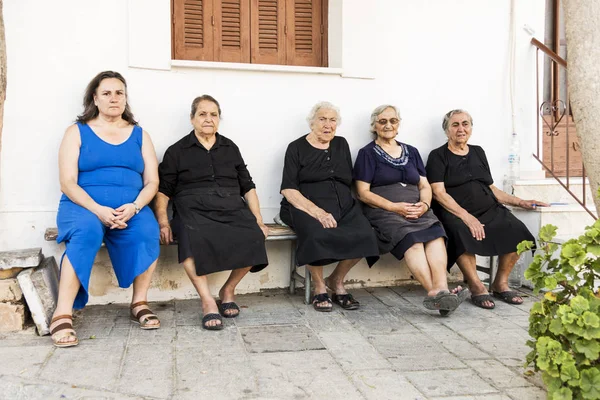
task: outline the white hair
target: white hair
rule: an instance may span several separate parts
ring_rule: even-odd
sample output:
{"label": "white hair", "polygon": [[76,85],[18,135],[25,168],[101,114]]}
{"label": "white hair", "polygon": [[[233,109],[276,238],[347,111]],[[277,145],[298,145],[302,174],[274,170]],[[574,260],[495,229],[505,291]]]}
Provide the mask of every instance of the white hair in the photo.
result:
{"label": "white hair", "polygon": [[377,116],[384,112],[386,109],[390,108],[394,110],[398,119],[402,119],[401,118],[400,112],[398,108],[392,105],[386,104],[379,106],[375,108],[371,114],[371,118],[370,122],[371,130],[370,128],[371,133],[376,134],[375,125],[377,118]]}
{"label": "white hair", "polygon": [[471,115],[466,111],[462,109],[454,109],[445,114],[442,124],[443,131],[447,134],[448,132],[449,126],[449,122],[452,117],[457,114],[466,114],[468,117],[470,121],[471,125],[473,125],[473,119]]}
{"label": "white hair", "polygon": [[325,101],[321,101],[314,105],[306,119],[311,128],[315,120],[316,114],[322,109],[326,109],[335,111],[337,120],[337,125],[341,125],[341,117],[340,112],[338,107],[329,102]]}

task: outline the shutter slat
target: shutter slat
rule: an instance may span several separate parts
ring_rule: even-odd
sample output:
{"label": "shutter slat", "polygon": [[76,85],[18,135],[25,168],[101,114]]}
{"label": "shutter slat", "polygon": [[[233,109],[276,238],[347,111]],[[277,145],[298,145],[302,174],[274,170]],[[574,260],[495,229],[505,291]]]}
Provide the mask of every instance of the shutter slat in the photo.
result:
{"label": "shutter slat", "polygon": [[322,14],[326,8],[322,4],[328,0],[288,0],[287,23],[289,27],[286,43],[287,53],[287,64],[291,65],[322,66],[322,42],[323,38],[321,34]]}
{"label": "shutter slat", "polygon": [[213,34],[210,18],[213,12],[212,0],[173,0],[173,57],[176,59],[206,61],[215,61]]}
{"label": "shutter slat", "polygon": [[215,5],[215,16],[217,21],[215,25],[216,56],[218,61],[227,62],[237,62],[246,63],[250,62],[250,43],[249,39],[250,35],[250,0],[213,0]]}
{"label": "shutter slat", "polygon": [[184,46],[200,47],[204,47],[203,22],[203,4],[201,0],[186,0],[184,3],[184,27],[183,31],[184,35]]}

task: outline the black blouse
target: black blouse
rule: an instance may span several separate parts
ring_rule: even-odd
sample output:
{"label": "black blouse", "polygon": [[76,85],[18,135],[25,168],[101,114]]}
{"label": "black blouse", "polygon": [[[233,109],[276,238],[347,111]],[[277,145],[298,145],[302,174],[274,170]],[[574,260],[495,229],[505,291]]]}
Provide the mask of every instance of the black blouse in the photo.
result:
{"label": "black blouse", "polygon": [[481,147],[476,145],[468,145],[469,151],[466,155],[457,155],[451,152],[446,144],[432,151],[429,155],[426,168],[429,183],[443,182],[447,193],[462,207],[472,214],[480,214],[498,203],[489,186],[493,184],[493,180],[488,162],[485,153]]}
{"label": "black blouse", "polygon": [[254,183],[238,148],[233,141],[217,133],[215,143],[209,151],[199,142],[193,131],[168,148],[159,167],[159,174],[160,178],[159,191],[167,196],[172,197],[183,190],[189,189],[211,187],[239,187],[241,196],[256,187]]}
{"label": "black blouse", "polygon": [[281,190],[288,189],[295,189],[300,191],[301,184],[306,183],[310,183],[321,182],[329,180],[334,180],[344,184],[350,188],[352,181],[352,163],[350,151],[347,141],[342,137],[335,136],[329,144],[329,149],[318,149],[312,146],[306,139],[307,134],[289,144],[285,155],[284,166]]}

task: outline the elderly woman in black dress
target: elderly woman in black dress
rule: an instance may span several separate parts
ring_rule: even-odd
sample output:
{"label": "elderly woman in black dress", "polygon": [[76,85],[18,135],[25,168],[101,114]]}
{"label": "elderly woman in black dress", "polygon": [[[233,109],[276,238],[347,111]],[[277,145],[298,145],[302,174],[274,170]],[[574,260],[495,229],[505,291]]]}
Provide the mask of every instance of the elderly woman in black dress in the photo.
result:
{"label": "elderly woman in black dress", "polygon": [[[330,103],[322,102],[315,105],[307,118],[311,131],[289,144],[285,156],[281,192],[284,197],[281,204],[280,216],[285,223],[294,229],[298,237],[297,264],[307,266],[314,280],[315,292],[313,303],[314,310],[327,312],[332,310],[332,301],[346,309],[353,310],[359,308],[359,302],[344,289],[344,277],[361,258],[366,257],[370,265],[378,259],[378,251],[376,239],[371,226],[362,213],[359,204],[351,195],[352,171],[352,162],[348,144],[344,138],[336,136],[336,130],[341,121],[338,109]],[[323,278],[323,266],[334,262],[338,263],[332,274],[327,279]],[[333,292],[331,299],[326,290],[328,286]]]}
{"label": "elderly woman in black dress", "polygon": [[444,117],[442,125],[449,141],[430,153],[427,164],[427,176],[431,184],[435,201],[431,206],[443,225],[448,235],[448,269],[456,262],[461,270],[472,293],[471,300],[477,306],[488,309],[494,308],[495,303],[476,273],[476,254],[484,256],[499,255],[499,265],[497,274],[489,289],[495,297],[510,304],[521,304],[523,300],[516,291],[511,291],[508,286],[508,277],[519,257],[516,252],[517,244],[524,240],[536,241],[532,235],[521,221],[516,218],[503,204],[530,209],[548,204],[535,200],[524,200],[506,193],[494,186],[489,165],[484,151],[480,146],[467,144],[472,133],[473,120],[468,112],[459,109],[448,112]]}
{"label": "elderly woman in black dress", "polygon": [[[160,183],[156,201],[156,210],[162,244],[169,244],[173,239],[173,232],[178,240],[179,260],[200,296],[203,310],[202,325],[206,330],[218,330],[223,328],[221,315],[227,318],[237,317],[240,311],[234,300],[235,287],[248,272],[258,272],[268,265],[264,241],[268,234],[268,229],[263,223],[254,183],[238,148],[233,141],[218,133],[221,111],[219,103],[208,94],[195,98],[191,107],[191,122],[194,129],[167,150],[159,167]],[[208,286],[207,275],[215,272],[232,270],[231,274],[219,292],[220,303],[214,301]],[[173,200],[174,216],[170,223],[167,216],[167,207],[169,199]]]}
{"label": "elderly woman in black dress", "polygon": [[440,311],[444,316],[455,309],[468,295],[468,290],[458,287],[452,292],[448,289],[446,271],[447,258],[445,244],[446,234],[441,224],[430,209],[432,194],[426,175],[425,167],[417,149],[407,144],[396,141],[401,120],[398,109],[391,105],[383,105],[376,108],[371,115],[371,132],[376,135],[375,140],[368,144],[359,151],[354,167],[354,176],[358,197],[365,204],[364,213],[376,232],[381,254],[390,252],[399,260],[405,259],[410,272],[426,289],[427,295],[423,303],[426,308]]}

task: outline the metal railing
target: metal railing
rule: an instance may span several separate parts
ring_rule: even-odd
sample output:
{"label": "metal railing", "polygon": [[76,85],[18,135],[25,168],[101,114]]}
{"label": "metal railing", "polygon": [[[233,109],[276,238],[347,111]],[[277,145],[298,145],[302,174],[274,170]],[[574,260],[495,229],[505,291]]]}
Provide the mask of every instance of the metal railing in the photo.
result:
{"label": "metal railing", "polygon": [[[566,92],[561,100],[560,92],[559,77],[562,70],[567,71],[567,61],[538,40],[534,38],[530,42],[536,49],[536,66],[537,130],[537,143],[536,152],[532,155],[544,168],[594,219],[598,218],[591,210],[586,199],[586,172],[582,159],[580,168],[573,168],[570,161],[570,150],[579,151],[578,143],[570,138],[569,127],[569,119],[571,115],[567,78],[564,73]],[[555,83],[551,88],[551,94],[550,99],[540,103],[540,52],[545,60],[549,60],[550,66],[551,82]],[[555,143],[560,144],[560,141],[564,141],[565,163],[565,169],[564,174],[557,168],[556,159],[559,155],[555,154]],[[575,170],[580,171],[582,182],[582,189],[581,198],[573,190],[572,178]],[[549,153],[542,158],[540,147],[544,135],[548,136],[550,142]],[[558,130],[559,126],[566,116],[564,133]],[[541,129],[541,122],[548,129]]]}

